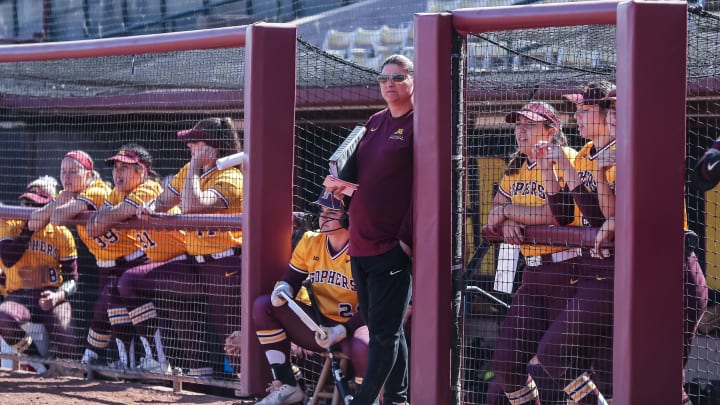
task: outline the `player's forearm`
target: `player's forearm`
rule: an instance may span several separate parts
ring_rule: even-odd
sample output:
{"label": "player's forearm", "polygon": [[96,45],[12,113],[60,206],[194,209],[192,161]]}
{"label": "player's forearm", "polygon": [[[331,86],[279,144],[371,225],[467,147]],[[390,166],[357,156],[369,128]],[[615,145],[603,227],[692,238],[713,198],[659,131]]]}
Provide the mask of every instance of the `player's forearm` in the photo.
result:
{"label": "player's forearm", "polygon": [[21,232],[16,238],[3,240],[0,244],[0,259],[7,268],[11,267],[17,263],[26,251],[31,238],[34,232],[28,229],[27,225],[24,225]]}
{"label": "player's forearm", "polygon": [[556,193],[552,194],[547,193],[547,202],[553,216],[560,226],[565,226],[573,222],[575,215],[575,204],[572,195],[567,188],[567,186],[565,186]]}
{"label": "player's forearm", "polygon": [[555,194],[559,192],[561,187],[557,178],[554,172],[552,164],[547,164],[547,162],[543,160],[538,162],[538,167],[540,171],[545,189],[546,194],[550,195]]}
{"label": "player's forearm", "polygon": [[207,191],[203,192],[200,185],[200,178],[201,168],[196,168],[192,162],[188,169],[187,177],[185,182],[183,185],[183,190],[181,196],[181,209],[183,213],[201,213],[207,208],[213,206],[217,198],[214,193]]}
{"label": "player's forearm", "polygon": [[572,195],[575,202],[579,208],[585,220],[589,222],[590,226],[597,227],[601,226],[605,219],[601,209],[597,194],[590,191],[582,185],[580,185],[573,189],[572,190]]}
{"label": "player's forearm", "polygon": [[615,195],[610,185],[607,181],[605,177],[605,173],[601,172],[597,183],[598,191],[598,199],[600,208],[605,218],[611,218],[615,217]]}
{"label": "player's forearm", "polygon": [[83,202],[74,199],[64,204],[56,205],[50,215],[50,223],[57,226],[66,226],[71,224],[71,220],[75,218],[78,214],[87,210],[88,206]]}
{"label": "player's forearm", "polygon": [[88,221],[87,228],[87,232],[90,237],[98,237],[109,231],[113,225],[125,220],[135,213],[129,214],[124,208],[125,203],[110,207],[106,206],[93,215],[91,217]]}
{"label": "player's forearm", "polygon": [[580,178],[570,160],[566,155],[562,154],[561,155],[557,162],[558,169],[561,171],[566,184],[570,191],[574,189],[581,184],[582,184]]}
{"label": "player's forearm", "polygon": [[552,212],[547,204],[540,206],[533,206],[535,207],[510,204],[504,208],[504,215],[506,219],[515,221],[516,222],[527,225],[538,225],[555,224],[555,220]]}
{"label": "player's forearm", "polygon": [[36,231],[42,229],[50,222],[50,218],[53,211],[56,205],[56,201],[51,201],[51,202],[42,207],[37,209],[31,213],[28,223],[28,228],[32,231]]}

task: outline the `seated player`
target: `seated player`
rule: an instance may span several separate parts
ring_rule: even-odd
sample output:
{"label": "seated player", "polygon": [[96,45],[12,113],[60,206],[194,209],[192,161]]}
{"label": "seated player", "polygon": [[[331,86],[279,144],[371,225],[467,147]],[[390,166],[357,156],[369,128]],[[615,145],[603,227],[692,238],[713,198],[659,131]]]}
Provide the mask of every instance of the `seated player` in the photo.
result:
{"label": "seated player", "polygon": [[[18,353],[47,355],[49,353],[39,353],[34,346],[32,336],[22,328],[23,324],[30,322],[43,324],[57,350],[59,357],[71,358],[77,346],[77,337],[72,324],[72,309],[68,298],[77,290],[77,252],[74,239],[68,228],[64,226],[47,225],[43,228],[36,231],[29,230],[26,222],[21,220],[5,220],[0,225],[0,256],[1,262],[0,272],[3,276],[7,295],[5,301],[0,304],[0,336]],[[57,180],[48,176],[44,176],[31,182],[20,197],[23,206],[40,207],[52,201],[57,192]],[[30,364],[38,371],[44,370],[43,364],[34,362]]]}
{"label": "seated player", "polygon": [[[349,234],[342,203],[324,190],[319,199],[315,202],[321,209],[319,222],[320,228],[317,232],[309,231],[305,233],[294,250],[288,269],[271,294],[261,296],[256,299],[252,310],[256,333],[271,367],[274,380],[268,389],[269,395],[257,403],[263,405],[275,405],[292,404],[305,400],[305,394],[295,377],[289,360],[291,341],[304,348],[320,351],[339,343],[340,349],[351,358],[357,375],[364,375],[369,338],[368,329],[357,310],[357,297],[351,272],[348,251]],[[282,291],[292,298],[298,290],[296,301],[308,314],[312,313],[309,300],[305,291],[300,289],[301,284],[307,277],[311,280],[322,318],[318,324],[334,326],[326,327],[327,339],[321,339],[305,326],[280,295]],[[226,351],[231,354],[239,352],[238,341],[230,336],[226,343]]]}

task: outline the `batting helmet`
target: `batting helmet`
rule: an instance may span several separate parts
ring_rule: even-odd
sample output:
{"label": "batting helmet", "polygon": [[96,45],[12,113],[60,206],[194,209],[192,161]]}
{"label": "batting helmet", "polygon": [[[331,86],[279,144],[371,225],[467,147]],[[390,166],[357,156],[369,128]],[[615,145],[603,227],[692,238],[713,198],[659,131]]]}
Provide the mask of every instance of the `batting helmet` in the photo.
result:
{"label": "batting helmet", "polygon": [[323,189],[318,199],[312,203],[314,204],[335,210],[344,210],[344,206],[342,202],[334,197],[327,189]]}
{"label": "batting helmet", "polygon": [[711,189],[717,185],[720,180],[720,139],[715,142],[715,143],[700,159],[694,169],[692,180],[695,186],[702,191],[706,191]]}
{"label": "batting helmet", "polygon": [[319,197],[313,204],[332,209],[342,211],[343,213],[339,221],[341,227],[347,229],[349,228],[349,217],[345,209],[343,202],[335,198],[332,193],[331,193],[324,188]]}

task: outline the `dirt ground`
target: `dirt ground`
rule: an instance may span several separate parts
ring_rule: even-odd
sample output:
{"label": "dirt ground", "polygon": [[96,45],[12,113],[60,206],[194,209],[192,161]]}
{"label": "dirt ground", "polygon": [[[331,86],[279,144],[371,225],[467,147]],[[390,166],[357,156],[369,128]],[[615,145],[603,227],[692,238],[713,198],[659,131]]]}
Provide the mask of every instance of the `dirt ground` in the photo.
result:
{"label": "dirt ground", "polygon": [[76,377],[41,377],[36,374],[22,371],[13,372],[0,369],[0,405],[36,405],[59,404],[65,405],[98,404],[108,405],[141,404],[210,404],[237,405],[254,404],[253,400],[217,396],[184,390],[181,394],[174,394],[171,387],[159,386],[123,381],[89,380]]}

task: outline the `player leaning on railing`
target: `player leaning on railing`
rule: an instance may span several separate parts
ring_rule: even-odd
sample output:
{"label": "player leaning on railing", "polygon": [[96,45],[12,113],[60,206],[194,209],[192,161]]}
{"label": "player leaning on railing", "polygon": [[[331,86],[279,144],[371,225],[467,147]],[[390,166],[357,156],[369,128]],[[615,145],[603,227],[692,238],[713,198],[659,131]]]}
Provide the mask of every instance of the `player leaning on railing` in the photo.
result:
{"label": "player leaning on railing", "polygon": [[[578,250],[565,247],[524,243],[523,232],[524,225],[556,224],[549,206],[547,191],[547,177],[562,182],[563,172],[552,165],[543,165],[539,163],[535,145],[544,142],[554,145],[559,153],[571,160],[575,157],[576,152],[568,147],[557,112],[548,102],[532,101],[520,109],[507,115],[505,121],[515,124],[515,136],[518,146],[499,184],[498,191],[493,200],[493,207],[488,216],[488,226],[502,233],[506,243],[519,244],[527,266],[523,274],[522,284],[513,297],[513,301],[500,329],[493,354],[493,369],[496,379],[512,404],[539,404],[539,393],[537,383],[527,372],[528,364],[535,355],[553,320],[564,309],[567,302],[574,294],[574,283],[578,278],[576,263],[580,255]],[[571,203],[570,215],[561,225],[580,225],[579,215],[573,211]],[[491,398],[492,403],[504,403],[503,398]]]}
{"label": "player leaning on railing", "polygon": [[[223,339],[240,329],[241,287],[241,261],[242,231],[238,229],[211,231],[195,230],[186,232],[185,242],[190,258],[185,261],[176,261],[153,271],[151,277],[173,296],[186,302],[196,299],[207,300],[211,322],[218,336]],[[182,214],[238,214],[242,213],[243,175],[236,166],[219,171],[216,166],[217,159],[240,152],[238,133],[230,118],[208,118],[200,121],[193,128],[178,132],[178,139],[187,145],[191,153],[191,160],[179,171],[157,199],[155,211],[165,212],[179,204]],[[170,312],[176,325],[183,324],[187,326],[175,327],[186,350],[200,350],[199,345],[207,339],[193,324],[199,322],[195,311],[186,310]],[[199,360],[190,365],[189,376],[210,375],[213,371],[204,360]],[[231,356],[230,360],[235,369],[239,363],[239,357]]]}
{"label": "player leaning on railing", "polygon": [[[579,403],[587,399],[580,387],[587,386],[589,380],[595,381],[601,393],[608,397],[612,396],[612,367],[613,281],[614,267],[612,250],[602,247],[613,240],[615,225],[615,181],[616,173],[615,158],[616,122],[615,89],[612,83],[602,81],[586,85],[582,93],[565,96],[577,106],[576,118],[581,135],[590,140],[579,153],[574,163],[575,171],[566,168],[568,188],[558,192],[574,200],[591,226],[600,227],[594,249],[583,255],[583,276],[578,283],[576,295],[565,313],[556,320],[557,327],[554,339],[547,345],[540,348],[539,360],[564,358],[563,364],[553,363],[545,368],[556,378],[563,376],[568,396]],[[686,260],[684,264],[684,331],[683,366],[687,360],[699,318],[707,304],[707,292],[705,280],[692,248],[686,248]],[[558,350],[565,344],[579,349],[571,356],[563,356]],[[682,404],[690,404],[690,400],[683,389]],[[573,381],[569,380],[568,369],[579,376]],[[554,157],[560,167],[568,167],[568,163]],[[559,213],[561,208],[554,207],[554,212]],[[588,371],[591,363],[593,372]]]}
{"label": "player leaning on railing", "polygon": [[[74,354],[77,346],[77,335],[74,330],[71,305],[68,299],[77,289],[77,252],[74,239],[68,228],[64,226],[47,225],[36,231],[30,230],[24,220],[5,220],[0,225],[0,258],[2,262],[0,273],[4,275],[7,297],[0,307],[0,336],[18,353],[33,354],[45,357],[50,353],[40,351],[34,346],[32,337],[22,328],[23,324],[30,322],[42,323],[48,332],[52,343],[57,347],[58,354],[62,357],[69,357]],[[44,176],[31,182],[20,198],[23,206],[42,207],[52,201],[57,192],[57,180],[48,176]],[[31,365],[39,372],[44,371],[44,364],[32,361]]]}
{"label": "player leaning on railing", "polygon": [[115,187],[98,210],[88,220],[87,233],[103,249],[111,253],[114,260],[98,261],[98,265],[107,273],[107,282],[103,285],[94,308],[94,314],[88,339],[89,342],[93,332],[103,332],[111,331],[117,345],[119,356],[119,362],[114,363],[118,369],[134,368],[134,333],[128,310],[123,304],[118,289],[119,280],[124,271],[149,261],[143,250],[143,243],[137,239],[134,230],[113,228],[114,225],[136,214],[138,208],[151,203],[161,191],[161,187],[156,180],[157,177],[152,168],[152,157],[146,149],[136,144],[128,144],[121,147],[117,154],[105,160],[106,164],[113,167],[112,174]]}
{"label": "player leaning on railing", "polygon": [[[30,230],[42,228],[49,222],[55,225],[68,225],[78,214],[96,211],[103,205],[111,190],[94,169],[94,162],[86,152],[75,150],[67,153],[62,160],[60,180],[64,188],[55,201],[32,213],[29,223]],[[119,271],[119,266],[127,266],[142,262],[145,258],[141,251],[127,246],[127,242],[123,242],[124,247],[121,252],[109,248],[120,240],[111,232],[104,236],[96,238],[89,236],[86,225],[78,225],[77,228],[80,238],[94,256],[100,269],[100,282],[99,287],[101,291],[111,280],[115,271]],[[98,358],[98,353],[109,345],[112,339],[109,322],[92,322],[87,338],[85,352],[82,358],[83,363],[95,362]],[[94,308],[94,318],[98,319],[107,318],[107,299],[101,296]]]}
{"label": "player leaning on railing", "polygon": [[[613,327],[613,286],[614,262],[612,250],[601,248],[599,244],[597,250],[582,249],[582,253],[578,260],[579,276],[575,283],[575,293],[563,311],[556,317],[538,350],[538,359],[550,375],[557,380],[564,389],[570,403],[587,404],[606,404],[607,398],[612,395],[611,354]],[[570,161],[551,144],[538,144],[543,161],[555,163],[565,176],[565,185],[548,179],[548,201],[555,217],[561,223],[568,215],[568,207],[577,206],[582,212],[584,221],[595,227],[601,227],[607,218],[614,217],[614,194],[615,170],[602,168],[597,164],[604,153],[615,149],[615,137],[605,118],[609,112],[609,103],[605,99],[615,87],[612,83],[603,81],[587,85],[581,93],[563,96],[576,104],[575,117],[580,134],[589,141],[578,153],[574,161]]]}

